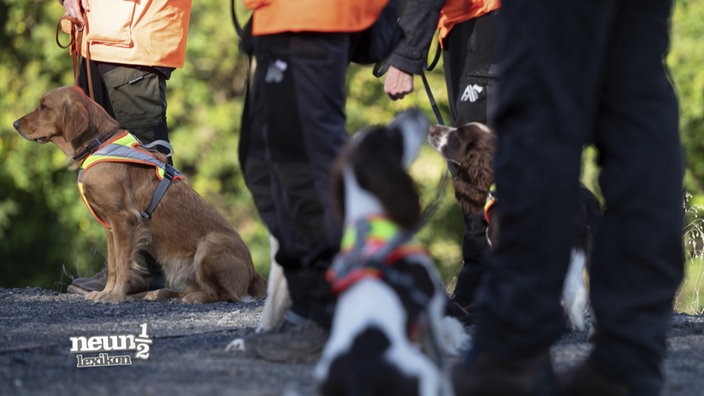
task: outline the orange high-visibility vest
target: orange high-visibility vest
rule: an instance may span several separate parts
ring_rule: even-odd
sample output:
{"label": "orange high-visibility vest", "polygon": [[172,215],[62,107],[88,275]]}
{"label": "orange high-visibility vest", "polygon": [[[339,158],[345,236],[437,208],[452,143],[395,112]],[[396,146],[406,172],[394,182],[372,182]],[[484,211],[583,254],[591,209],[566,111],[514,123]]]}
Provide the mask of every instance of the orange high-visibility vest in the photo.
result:
{"label": "orange high-visibility vest", "polygon": [[89,8],[86,12],[87,25],[83,38],[81,52],[83,56],[96,61],[145,66],[155,66],[179,68],[185,64],[186,42],[191,9],[191,0],[89,0]]}
{"label": "orange high-visibility vest", "polygon": [[497,9],[500,7],[500,0],[447,0],[442,8],[438,25],[439,32],[438,37],[441,43],[455,25],[476,17],[481,16]]}
{"label": "orange high-visibility vest", "polygon": [[366,29],[377,19],[388,0],[244,0],[246,7],[253,10],[252,31],[254,35],[263,35],[287,32],[354,32]]}

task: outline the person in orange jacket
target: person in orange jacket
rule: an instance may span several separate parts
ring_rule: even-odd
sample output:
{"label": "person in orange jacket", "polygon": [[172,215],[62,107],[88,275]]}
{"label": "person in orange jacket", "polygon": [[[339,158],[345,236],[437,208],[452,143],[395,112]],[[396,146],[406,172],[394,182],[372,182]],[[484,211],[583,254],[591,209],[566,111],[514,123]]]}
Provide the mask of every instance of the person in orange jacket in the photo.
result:
{"label": "person in orange jacket", "polygon": [[[130,131],[146,144],[153,143],[155,148],[167,154],[171,163],[171,154],[166,117],[166,83],[174,69],[184,66],[187,36],[192,0],[148,0],[138,1],[80,0],[63,0],[65,15],[75,19],[83,28],[80,52],[82,56],[78,78],[78,85],[117,120],[121,127]],[[68,288],[69,292],[83,294],[104,288],[108,273],[104,270],[90,278],[76,278]],[[157,265],[150,265],[151,275],[132,293],[164,287],[163,275]]]}
{"label": "person in orange jacket", "polygon": [[357,33],[371,26],[379,16],[388,0],[296,0],[247,0],[244,5],[254,10],[251,22],[256,68],[243,113],[239,151],[240,165],[259,214],[271,233],[280,243],[275,259],[283,268],[292,301],[283,323],[275,329],[245,339],[245,349],[261,358],[272,360],[307,359],[318,355],[324,345],[331,322],[334,304],[330,288],[324,276],[339,248],[342,227],[332,208],[330,171],[334,160],[347,140],[345,108],[345,76]]}
{"label": "person in orange jacket", "polygon": [[[469,122],[487,123],[492,100],[495,94],[497,74],[494,58],[497,44],[497,25],[500,0],[407,0],[399,22],[405,36],[387,61],[389,68],[384,78],[384,90],[391,99],[398,100],[414,90],[413,78],[423,72],[432,38],[437,30],[439,43],[442,49],[444,72],[453,125],[459,126]],[[473,322],[474,295],[483,276],[486,272],[485,259],[488,247],[485,235],[487,225],[482,215],[464,213],[465,230],[462,244],[463,262],[452,297],[454,313],[468,325]]]}

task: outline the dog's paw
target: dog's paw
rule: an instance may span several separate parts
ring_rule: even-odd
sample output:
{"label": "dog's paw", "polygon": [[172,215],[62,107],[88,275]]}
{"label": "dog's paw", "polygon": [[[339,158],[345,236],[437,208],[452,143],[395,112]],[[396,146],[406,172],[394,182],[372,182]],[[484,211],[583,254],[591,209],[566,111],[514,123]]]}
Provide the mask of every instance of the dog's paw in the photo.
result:
{"label": "dog's paw", "polygon": [[147,292],[144,296],[143,299],[147,301],[157,301],[161,299],[160,296],[160,290],[155,290]]}
{"label": "dog's paw", "polygon": [[451,357],[458,357],[464,354],[469,348],[471,344],[471,337],[466,330],[460,321],[453,317],[447,316],[442,319],[442,324],[440,327],[439,342],[441,350],[447,355]]}
{"label": "dog's paw", "polygon": [[117,293],[106,291],[102,291],[98,292],[97,291],[86,294],[85,298],[94,302],[109,303],[118,304],[126,299],[126,295],[121,295]]}
{"label": "dog's paw", "polygon": [[181,301],[188,304],[201,304],[208,303],[217,302],[218,300],[217,296],[211,295],[207,293],[200,291],[195,291],[193,292],[187,292],[181,296]]}
{"label": "dog's paw", "polygon": [[226,352],[244,352],[246,351],[245,342],[243,338],[236,338],[228,344],[225,349]]}
{"label": "dog's paw", "polygon": [[149,291],[141,294],[135,295],[137,297],[147,301],[159,301],[173,299],[180,299],[183,297],[184,293],[178,290],[167,289],[166,288]]}

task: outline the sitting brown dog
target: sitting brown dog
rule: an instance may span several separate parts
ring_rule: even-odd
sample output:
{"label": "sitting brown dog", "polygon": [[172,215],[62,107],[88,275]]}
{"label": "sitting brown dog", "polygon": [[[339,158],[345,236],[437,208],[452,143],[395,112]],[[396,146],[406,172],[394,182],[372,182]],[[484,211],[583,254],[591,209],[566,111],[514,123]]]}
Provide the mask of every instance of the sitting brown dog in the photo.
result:
{"label": "sitting brown dog", "polygon": [[61,87],[46,93],[35,110],[14,122],[14,126],[23,137],[38,143],[54,142],[79,168],[79,189],[86,204],[95,217],[105,226],[108,245],[108,279],[104,290],[87,294],[89,300],[117,303],[124,301],[130,293],[139,290],[147,269],[144,255],[151,255],[161,266],[170,284],[184,285],[184,291],[157,290],[143,296],[148,299],[178,297],[188,303],[207,303],[221,300],[238,301],[246,297],[263,298],[266,293],[266,280],[254,270],[250,252],[238,233],[216,210],[182,180],[181,174],[166,163],[164,155],[146,149],[128,132],[120,128],[116,120],[77,87]]}

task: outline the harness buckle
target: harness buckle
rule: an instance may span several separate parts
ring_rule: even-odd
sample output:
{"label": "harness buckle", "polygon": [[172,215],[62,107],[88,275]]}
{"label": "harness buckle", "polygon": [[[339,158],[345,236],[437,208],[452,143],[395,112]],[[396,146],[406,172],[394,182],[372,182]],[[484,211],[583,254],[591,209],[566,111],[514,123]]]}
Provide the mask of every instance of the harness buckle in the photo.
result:
{"label": "harness buckle", "polygon": [[171,181],[173,180],[176,174],[176,171],[174,167],[167,163],[165,163],[164,172],[165,170],[164,177]]}

